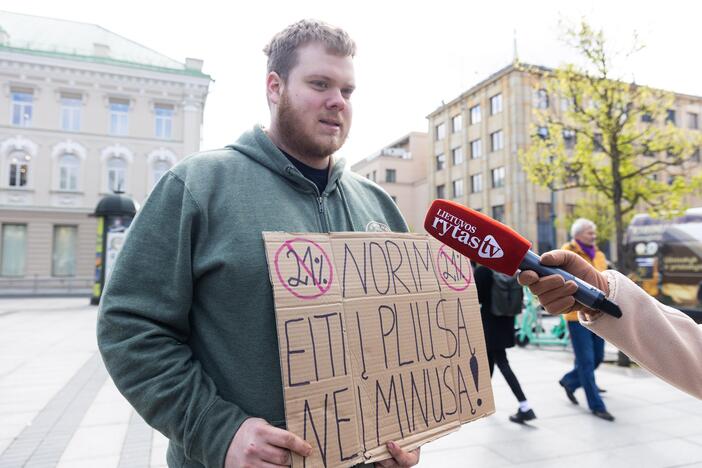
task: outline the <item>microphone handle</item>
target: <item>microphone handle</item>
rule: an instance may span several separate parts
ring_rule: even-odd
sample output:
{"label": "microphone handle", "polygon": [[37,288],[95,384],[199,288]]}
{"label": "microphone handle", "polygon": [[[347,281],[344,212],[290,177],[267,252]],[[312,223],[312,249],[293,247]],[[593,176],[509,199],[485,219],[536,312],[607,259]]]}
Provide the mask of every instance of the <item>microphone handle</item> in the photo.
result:
{"label": "microphone handle", "polygon": [[566,281],[572,280],[578,285],[578,289],[573,295],[574,299],[581,304],[593,310],[598,310],[618,318],[622,315],[621,311],[617,305],[607,299],[604,292],[561,269],[547,266],[540,264],[540,256],[529,250],[519,266],[519,270],[529,270],[534,271],[541,277],[552,275],[559,275]]}

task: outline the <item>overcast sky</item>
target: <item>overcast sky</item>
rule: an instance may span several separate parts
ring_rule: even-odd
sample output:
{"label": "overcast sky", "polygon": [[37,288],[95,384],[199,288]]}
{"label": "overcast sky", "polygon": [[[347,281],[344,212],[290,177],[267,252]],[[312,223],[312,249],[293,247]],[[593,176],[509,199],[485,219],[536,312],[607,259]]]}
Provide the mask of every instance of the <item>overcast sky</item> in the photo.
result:
{"label": "overcast sky", "polygon": [[274,33],[296,20],[311,16],[345,28],[357,42],[356,73],[357,89],[354,95],[354,120],[349,140],[340,153],[354,163],[410,131],[427,131],[426,115],[512,60],[515,29],[520,60],[555,67],[575,58],[559,41],[559,20],[576,21],[584,15],[594,25],[602,28],[619,48],[627,45],[636,30],[646,47],[623,67],[627,79],[689,94],[702,95],[702,61],[700,55],[702,23],[702,6],[690,1],[589,1],[573,2],[537,0],[527,1],[398,1],[346,2],[301,0],[228,2],[207,0],[192,2],[124,0],[110,2],[91,0],[2,0],[2,10],[95,23],[182,62],[186,56],[204,59],[204,71],[215,79],[205,108],[203,149],[220,147],[232,141],[255,123],[268,124],[268,111],[264,94],[265,58],[261,50]]}

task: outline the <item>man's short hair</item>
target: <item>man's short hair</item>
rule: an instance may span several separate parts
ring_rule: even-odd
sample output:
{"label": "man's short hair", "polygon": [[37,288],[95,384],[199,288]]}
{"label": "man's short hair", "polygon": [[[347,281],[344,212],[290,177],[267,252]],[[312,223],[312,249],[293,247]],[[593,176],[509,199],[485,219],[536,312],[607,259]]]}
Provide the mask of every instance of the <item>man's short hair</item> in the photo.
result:
{"label": "man's short hair", "polygon": [[304,19],[289,26],[274,36],[270,42],[263,50],[268,57],[267,68],[268,73],[274,71],[286,82],[290,72],[297,63],[297,49],[302,46],[314,42],[318,42],[324,45],[329,53],[344,57],[349,56],[353,57],[356,52],[356,45],[346,31],[318,20]]}
{"label": "man's short hair", "polygon": [[590,228],[596,230],[596,226],[595,223],[588,219],[584,218],[579,218],[574,221],[571,227],[571,237],[574,238],[582,232]]}

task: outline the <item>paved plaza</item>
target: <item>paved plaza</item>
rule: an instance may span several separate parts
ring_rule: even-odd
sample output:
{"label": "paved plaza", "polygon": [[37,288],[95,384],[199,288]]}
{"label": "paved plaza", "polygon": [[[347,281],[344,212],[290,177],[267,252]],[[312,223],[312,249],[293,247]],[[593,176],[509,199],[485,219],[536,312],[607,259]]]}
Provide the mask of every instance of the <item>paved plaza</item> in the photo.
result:
{"label": "paved plaza", "polygon": [[[95,325],[97,309],[84,298],[29,298],[25,299],[0,299],[0,468],[32,467],[99,468],[165,467],[166,438],[146,425],[121,396],[107,375],[96,348]],[[606,389],[605,402],[617,419],[613,424],[593,417],[585,407],[572,405],[556,382],[571,366],[572,358],[569,350],[553,349],[518,348],[509,351],[510,361],[538,417],[531,425],[516,425],[506,418],[517,409],[516,401],[497,370],[493,383],[497,413],[482,420],[463,426],[460,431],[424,446],[420,466],[427,467],[620,467],[702,467],[702,402],[666,385],[639,368],[620,368],[607,363],[597,371],[598,384]],[[584,406],[586,396],[580,391],[575,394]]]}

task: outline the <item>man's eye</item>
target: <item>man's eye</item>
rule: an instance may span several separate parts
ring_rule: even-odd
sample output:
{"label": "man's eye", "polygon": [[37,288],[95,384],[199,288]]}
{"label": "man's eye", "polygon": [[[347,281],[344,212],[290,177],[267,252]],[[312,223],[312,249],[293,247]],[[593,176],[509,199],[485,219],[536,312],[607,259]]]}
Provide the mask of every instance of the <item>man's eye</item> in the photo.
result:
{"label": "man's eye", "polygon": [[328,84],[326,82],[317,80],[312,82],[313,86],[318,87],[316,88],[326,89],[328,88]]}
{"label": "man's eye", "polygon": [[354,90],[355,89],[350,88],[346,88],[341,90],[342,94],[346,99],[349,99],[351,96]]}

